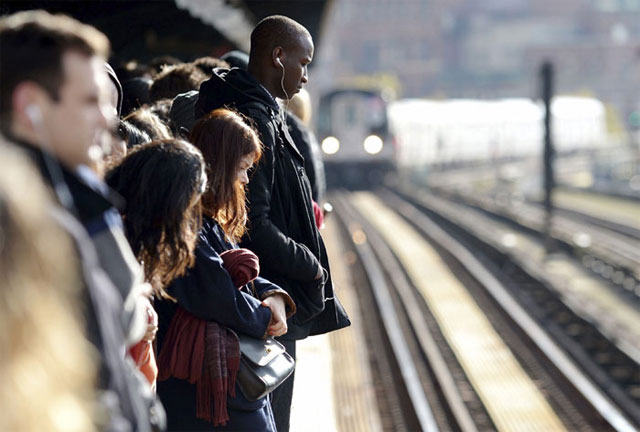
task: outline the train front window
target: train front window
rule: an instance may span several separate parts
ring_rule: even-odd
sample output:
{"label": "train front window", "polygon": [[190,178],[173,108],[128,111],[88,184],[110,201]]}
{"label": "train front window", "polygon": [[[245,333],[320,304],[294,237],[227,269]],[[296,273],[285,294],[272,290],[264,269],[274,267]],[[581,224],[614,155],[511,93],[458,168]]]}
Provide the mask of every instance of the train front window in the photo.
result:
{"label": "train front window", "polygon": [[345,118],[348,124],[352,124],[356,122],[357,121],[357,117],[356,106],[353,104],[347,104],[345,108]]}
{"label": "train front window", "polygon": [[369,124],[372,129],[377,129],[383,127],[385,123],[385,105],[383,101],[378,98],[370,98],[368,105],[368,120]]}

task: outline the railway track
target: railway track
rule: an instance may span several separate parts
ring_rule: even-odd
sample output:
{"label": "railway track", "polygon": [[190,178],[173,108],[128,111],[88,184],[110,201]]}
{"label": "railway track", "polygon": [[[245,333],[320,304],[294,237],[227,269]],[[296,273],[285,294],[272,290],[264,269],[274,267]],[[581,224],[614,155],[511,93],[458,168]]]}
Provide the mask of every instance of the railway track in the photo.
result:
{"label": "railway track", "polygon": [[569,219],[579,220],[585,224],[587,224],[608,230],[608,231],[625,236],[634,241],[640,241],[640,229],[616,222],[608,220],[579,211],[566,208],[560,207],[555,209],[559,214]]}
{"label": "railway track", "polygon": [[[630,357],[640,364],[640,334],[637,330],[640,326],[637,321],[640,304],[640,283],[637,278],[640,271],[640,262],[636,262],[640,253],[640,240],[620,234],[616,234],[600,228],[597,235],[586,237],[591,240],[586,244],[580,239],[589,229],[584,222],[576,222],[556,217],[550,231],[555,240],[555,246],[550,255],[543,234],[544,215],[540,209],[529,210],[517,204],[510,208],[504,200],[495,199],[463,197],[442,191],[444,196],[431,194],[426,189],[410,190],[396,186],[389,188],[420,206],[427,207],[459,226],[464,226],[467,233],[481,239],[483,244],[489,244],[498,256],[507,256],[513,259],[535,279],[540,280],[557,291],[563,291],[564,301],[572,309],[596,327]],[[559,256],[565,267],[585,267],[589,276],[576,269],[569,272],[570,276],[554,271],[547,257]],[[618,265],[623,254],[635,255],[622,266]],[[610,305],[618,303],[624,310],[612,309]],[[604,308],[598,307],[597,304],[609,304]]]}
{"label": "railway track", "polygon": [[[361,294],[367,310],[377,312],[374,317],[366,318],[371,347],[377,341],[387,341],[384,349],[372,355],[379,378],[379,397],[386,419],[385,430],[518,430],[514,425],[525,428],[531,426],[532,419],[517,419],[508,424],[507,416],[489,403],[478,380],[470,373],[463,357],[450,342],[438,321],[433,308],[415,286],[415,281],[383,235],[355,206],[352,198],[341,192],[333,201],[345,231],[352,240],[352,247],[358,257],[360,278],[369,282],[371,292]],[[546,397],[543,406],[546,402],[565,430],[635,430],[631,421],[608,392],[603,392],[583,371],[585,366],[558,346],[564,341],[539,324],[534,312],[530,317],[531,300],[523,306],[513,297],[512,288],[494,276],[490,260],[477,260],[448,231],[450,227],[444,229],[425,214],[425,209],[420,209],[387,191],[380,197],[404,216],[423,237],[434,243],[446,263],[460,279],[475,301],[487,314],[493,327],[507,345],[525,372]],[[570,310],[553,310],[560,320],[566,320]],[[534,291],[535,281],[527,280],[526,284]],[[512,282],[517,278],[515,273],[510,275]],[[618,364],[618,374],[625,366]],[[575,322],[568,326],[576,331]],[[603,343],[599,339],[594,345]]]}
{"label": "railway track", "polygon": [[561,208],[556,209],[549,229],[543,208],[537,204],[521,201],[514,201],[504,198],[488,196],[475,196],[439,189],[438,193],[453,201],[481,211],[493,217],[503,219],[518,228],[543,236],[547,228],[558,247],[571,253],[593,272],[612,283],[616,288],[626,292],[636,300],[640,299],[640,230],[630,226],[610,221],[578,211]]}

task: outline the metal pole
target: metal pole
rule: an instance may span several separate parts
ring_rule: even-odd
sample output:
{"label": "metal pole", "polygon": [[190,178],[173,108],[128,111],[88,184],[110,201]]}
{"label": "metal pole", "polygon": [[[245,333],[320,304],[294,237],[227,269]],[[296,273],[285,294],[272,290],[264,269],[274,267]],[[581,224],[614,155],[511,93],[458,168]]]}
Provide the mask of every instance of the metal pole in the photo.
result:
{"label": "metal pole", "polygon": [[544,175],[544,188],[545,228],[544,232],[545,240],[545,245],[548,253],[553,251],[553,244],[550,233],[551,227],[553,209],[552,194],[555,184],[553,167],[554,151],[552,139],[552,123],[551,102],[553,95],[553,64],[546,60],[542,65],[540,72],[542,84],[542,97],[545,109],[544,122],[544,151],[543,155]]}

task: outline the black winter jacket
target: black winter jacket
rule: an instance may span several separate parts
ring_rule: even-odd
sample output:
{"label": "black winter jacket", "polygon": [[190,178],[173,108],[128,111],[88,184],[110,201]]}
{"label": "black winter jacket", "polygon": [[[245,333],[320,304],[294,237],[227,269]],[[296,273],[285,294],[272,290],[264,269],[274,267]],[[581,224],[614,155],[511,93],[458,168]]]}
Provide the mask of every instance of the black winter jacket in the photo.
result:
{"label": "black winter jacket", "polygon": [[308,176],[311,186],[313,199],[319,204],[323,201],[326,190],[326,186],[324,166],[316,138],[312,131],[295,115],[291,113],[287,113],[287,125],[291,136],[298,149],[305,160],[305,170]]}
{"label": "black winter jacket", "polygon": [[[253,250],[260,258],[262,276],[285,289],[296,303],[297,312],[288,322],[289,330],[283,339],[302,339],[309,335],[324,333],[348,326],[350,322],[343,308],[334,293],[325,245],[315,225],[310,186],[304,167],[304,159],[296,147],[281,116],[278,104],[268,91],[246,71],[236,68],[229,70],[216,68],[212,77],[201,85],[198,100],[195,107],[195,117],[199,118],[216,108],[225,107],[234,108],[254,121],[264,147],[263,156],[253,173],[248,186],[249,221],[247,234],[242,241],[242,246]],[[324,269],[325,277],[320,280],[314,280],[320,266]]]}

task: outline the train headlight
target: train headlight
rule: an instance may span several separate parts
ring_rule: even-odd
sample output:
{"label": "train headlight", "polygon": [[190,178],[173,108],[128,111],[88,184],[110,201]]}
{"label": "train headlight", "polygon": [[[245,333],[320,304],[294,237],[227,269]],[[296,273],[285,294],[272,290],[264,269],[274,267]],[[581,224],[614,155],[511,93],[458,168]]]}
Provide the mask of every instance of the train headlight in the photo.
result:
{"label": "train headlight", "polygon": [[374,155],[378,153],[382,150],[383,146],[383,142],[381,138],[376,135],[369,135],[364,141],[364,148],[367,153]]}
{"label": "train headlight", "polygon": [[329,136],[324,139],[321,146],[324,153],[329,154],[329,155],[337,153],[340,147],[340,143],[338,139],[332,136]]}

